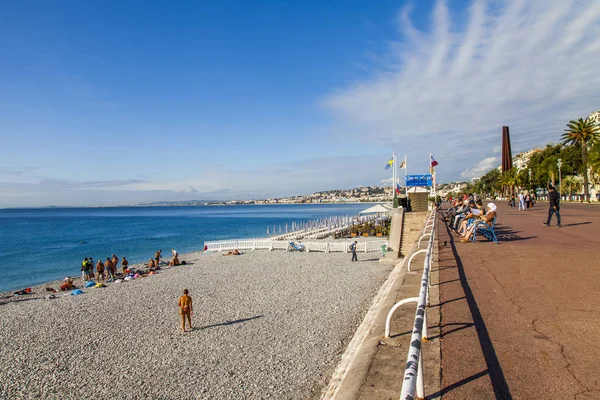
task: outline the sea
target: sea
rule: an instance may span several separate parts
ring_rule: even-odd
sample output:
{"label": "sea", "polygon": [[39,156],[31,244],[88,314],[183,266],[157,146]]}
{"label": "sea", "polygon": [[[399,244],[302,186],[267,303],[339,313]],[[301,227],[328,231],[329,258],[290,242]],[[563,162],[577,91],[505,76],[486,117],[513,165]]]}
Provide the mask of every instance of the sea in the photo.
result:
{"label": "sea", "polygon": [[80,276],[81,261],[86,257],[103,260],[115,253],[121,260],[124,255],[131,263],[146,262],[160,249],[166,258],[171,257],[171,249],[176,249],[180,253],[202,250],[205,241],[267,237],[267,226],[271,235],[285,229],[285,224],[299,223],[334,216],[354,216],[371,205],[367,204],[304,204],[278,205],[240,205],[184,207],[143,207],[0,209],[0,292],[17,290],[69,276]]}

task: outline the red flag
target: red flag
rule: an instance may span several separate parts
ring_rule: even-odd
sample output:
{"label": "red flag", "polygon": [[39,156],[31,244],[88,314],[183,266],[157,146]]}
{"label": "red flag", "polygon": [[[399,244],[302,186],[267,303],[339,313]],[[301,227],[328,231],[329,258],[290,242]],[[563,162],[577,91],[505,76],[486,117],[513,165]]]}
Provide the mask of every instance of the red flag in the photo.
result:
{"label": "red flag", "polygon": [[438,162],[432,157],[434,156],[430,156],[431,160],[430,163],[431,161],[431,167],[434,167],[438,165]]}

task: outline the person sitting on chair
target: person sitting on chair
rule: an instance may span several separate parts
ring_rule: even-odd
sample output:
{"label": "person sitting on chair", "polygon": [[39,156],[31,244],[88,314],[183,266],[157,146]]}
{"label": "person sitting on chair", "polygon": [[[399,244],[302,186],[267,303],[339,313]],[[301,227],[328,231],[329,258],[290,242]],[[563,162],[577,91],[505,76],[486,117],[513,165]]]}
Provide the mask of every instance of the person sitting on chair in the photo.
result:
{"label": "person sitting on chair", "polygon": [[[488,210],[486,214],[482,216],[482,214],[478,215],[478,219],[484,222],[492,228],[493,222],[497,215],[496,212],[497,206],[493,203],[489,203],[487,206]],[[461,240],[461,242],[465,243],[469,242],[471,237],[473,234],[477,226],[477,221],[471,225],[471,226],[467,231],[465,235]]]}

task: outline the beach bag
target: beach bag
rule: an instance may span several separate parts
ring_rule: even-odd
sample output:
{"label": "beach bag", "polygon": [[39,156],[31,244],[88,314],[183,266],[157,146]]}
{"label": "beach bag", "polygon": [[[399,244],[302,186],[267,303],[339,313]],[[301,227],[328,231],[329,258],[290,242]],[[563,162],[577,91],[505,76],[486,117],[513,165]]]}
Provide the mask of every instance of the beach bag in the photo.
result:
{"label": "beach bag", "polygon": [[91,281],[85,284],[86,289],[87,288],[95,286],[97,284],[93,281]]}
{"label": "beach bag", "polygon": [[81,290],[79,289],[77,289],[73,291],[72,290],[71,295],[79,295],[85,293]]}
{"label": "beach bag", "polygon": [[95,285],[96,288],[101,288],[106,287],[106,285],[100,282],[96,284]]}

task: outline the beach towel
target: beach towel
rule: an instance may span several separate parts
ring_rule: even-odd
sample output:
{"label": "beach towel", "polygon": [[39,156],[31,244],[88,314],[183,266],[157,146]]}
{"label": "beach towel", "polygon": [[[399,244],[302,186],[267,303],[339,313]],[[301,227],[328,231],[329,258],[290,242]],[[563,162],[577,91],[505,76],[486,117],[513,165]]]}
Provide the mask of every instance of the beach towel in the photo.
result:
{"label": "beach towel", "polygon": [[139,278],[141,276],[138,274],[136,274],[132,277],[135,279]]}
{"label": "beach towel", "polygon": [[96,282],[92,281],[91,281],[85,284],[85,286],[86,288],[95,286],[96,284]]}
{"label": "beach towel", "polygon": [[69,294],[74,295],[79,295],[85,293],[81,290],[79,289],[77,289],[73,291]]}

